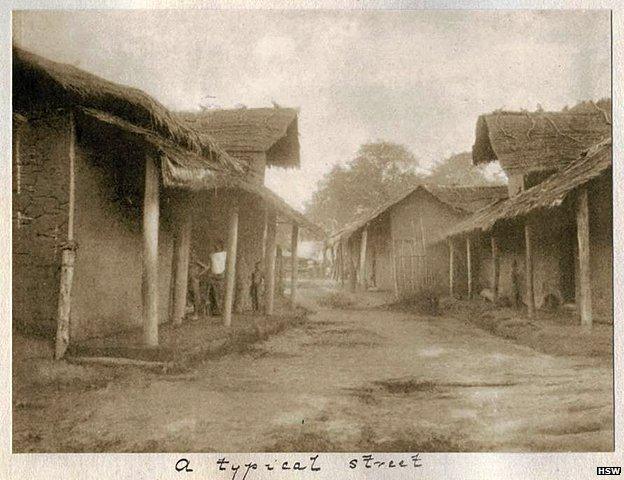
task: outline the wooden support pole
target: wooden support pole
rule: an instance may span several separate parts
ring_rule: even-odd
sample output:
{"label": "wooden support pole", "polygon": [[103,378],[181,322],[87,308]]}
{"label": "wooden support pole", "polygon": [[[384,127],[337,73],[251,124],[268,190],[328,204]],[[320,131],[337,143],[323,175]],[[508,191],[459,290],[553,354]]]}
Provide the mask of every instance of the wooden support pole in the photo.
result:
{"label": "wooden support pole", "polygon": [[359,275],[359,284],[361,289],[364,290],[366,289],[366,274],[367,276],[366,267],[367,239],[368,235],[368,226],[365,226],[362,232],[361,237],[360,247],[359,268],[358,267]]}
{"label": "wooden support pole", "polygon": [[57,310],[57,327],[55,347],[55,357],[57,360],[63,357],[69,345],[70,339],[71,295],[76,249],[74,239],[75,184],[75,147],[76,139],[74,115],[70,111],[69,116],[68,149],[69,189],[68,208],[67,235],[67,240],[62,246],[62,252],[60,278],[60,286]]}
{"label": "wooden support pole", "polygon": [[499,249],[497,240],[494,234],[492,232],[491,237],[491,249],[493,270],[492,289],[492,300],[495,305],[498,301],[499,295],[500,267]]}
{"label": "wooden support pole", "polygon": [[174,241],[172,278],[173,284],[172,315],[171,321],[173,325],[181,325],[186,311],[187,300],[189,259],[191,239],[192,225],[191,205],[187,198],[180,200],[177,205],[178,209],[176,217],[176,232]]}
{"label": "wooden support pole", "polygon": [[328,246],[326,241],[323,242],[322,250],[322,254],[321,271],[320,277],[324,280],[326,276],[327,264],[327,259],[328,261],[327,254]]}
{"label": "wooden support pole", "polygon": [[267,238],[269,225],[269,209],[268,205],[265,205],[264,212],[263,226],[262,239],[262,245],[261,260],[264,261],[266,257]]}
{"label": "wooden support pole", "polygon": [[267,219],[266,255],[266,279],[265,302],[265,309],[266,315],[272,315],[274,308],[275,278],[276,254],[276,216],[274,212],[270,212]]}
{"label": "wooden support pole", "polygon": [[467,274],[467,279],[468,299],[472,299],[473,292],[472,277],[472,248],[470,236],[466,236],[466,252]]}
{"label": "wooden support pole", "polygon": [[158,170],[154,159],[148,155],[145,158],[145,172],[143,206],[143,276],[142,280],[143,336],[143,342],[145,346],[154,347],[158,346],[158,252],[159,212],[159,181]]}
{"label": "wooden support pole", "polygon": [[277,245],[276,250],[276,260],[277,278],[276,282],[277,290],[279,296],[283,296],[284,291],[283,284],[283,262],[282,247],[279,245]]}
{"label": "wooden support pole", "polygon": [[525,253],[526,287],[526,296],[528,315],[530,319],[535,318],[535,306],[534,285],[533,264],[532,241],[532,226],[529,220],[527,219],[524,226],[525,236]]}
{"label": "wooden support pole", "polygon": [[238,205],[233,205],[229,213],[228,224],[227,252],[226,261],[225,284],[225,294],[223,312],[223,318],[224,326],[228,327],[231,325],[234,296],[236,273],[236,262],[238,234]]}
{"label": "wooden support pole", "polygon": [[291,242],[291,286],[290,297],[291,305],[295,306],[298,277],[298,249],[299,227],[296,223],[292,225]]}
{"label": "wooden support pole", "polygon": [[589,205],[587,188],[585,186],[579,189],[577,200],[576,216],[579,263],[579,307],[582,326],[587,329],[591,329],[592,325],[591,279],[590,266]]}
{"label": "wooden support pole", "polygon": [[449,249],[449,296],[453,299],[455,294],[454,289],[454,278],[455,248],[454,243],[452,239],[449,239],[448,243]]}
{"label": "wooden support pole", "polygon": [[395,242],[391,232],[390,240],[391,246],[391,251],[392,271],[393,277],[394,297],[395,302],[399,299],[398,282],[397,270],[396,257],[396,253]]}

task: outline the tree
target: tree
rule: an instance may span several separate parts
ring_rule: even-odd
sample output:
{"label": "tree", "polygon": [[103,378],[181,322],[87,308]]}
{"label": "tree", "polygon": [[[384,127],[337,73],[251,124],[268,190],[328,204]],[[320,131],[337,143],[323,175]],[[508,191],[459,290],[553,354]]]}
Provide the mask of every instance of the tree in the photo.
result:
{"label": "tree", "polygon": [[404,146],[388,142],[376,142],[362,145],[359,149],[355,158],[344,166],[336,165],[322,178],[312,198],[306,205],[306,212],[314,222],[324,227],[328,231],[335,231],[339,229],[395,197],[399,193],[416,184],[424,177],[417,172],[418,162],[412,153]]}
{"label": "tree", "polygon": [[427,181],[444,185],[501,185],[505,183],[506,178],[501,169],[492,164],[484,168],[472,164],[472,156],[470,152],[465,152],[453,155],[447,159],[435,165],[431,171],[431,174],[427,177]]}

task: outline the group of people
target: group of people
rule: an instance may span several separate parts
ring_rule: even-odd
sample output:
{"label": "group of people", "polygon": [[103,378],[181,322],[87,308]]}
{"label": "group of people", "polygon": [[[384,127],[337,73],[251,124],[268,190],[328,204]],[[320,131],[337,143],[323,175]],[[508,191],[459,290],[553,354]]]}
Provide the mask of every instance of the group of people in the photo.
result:
{"label": "group of people", "polygon": [[[192,250],[189,266],[189,290],[190,302],[193,307],[193,318],[208,315],[221,315],[227,253],[223,248],[222,243],[218,242],[209,257],[210,261],[206,264],[200,259],[196,252]],[[264,274],[261,261],[257,261],[251,274],[250,295],[253,312],[260,311],[260,301],[262,297],[264,285]]]}

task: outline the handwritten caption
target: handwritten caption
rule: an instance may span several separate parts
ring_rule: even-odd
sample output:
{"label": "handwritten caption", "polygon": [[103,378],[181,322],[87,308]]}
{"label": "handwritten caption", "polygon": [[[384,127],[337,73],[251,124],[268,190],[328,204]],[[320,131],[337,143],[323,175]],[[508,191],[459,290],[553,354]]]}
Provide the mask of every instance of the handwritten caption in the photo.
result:
{"label": "handwritten caption", "polygon": [[[318,453],[305,459],[294,461],[275,460],[267,463],[250,461],[246,463],[237,463],[226,457],[218,458],[215,465],[218,472],[223,472],[224,478],[231,480],[252,480],[255,473],[264,472],[297,471],[322,472],[322,459]],[[371,454],[363,454],[348,460],[344,465],[345,469],[355,470],[360,469],[373,469],[382,470],[416,468],[422,467],[420,454],[416,453],[400,457],[382,457]],[[188,458],[180,458],[175,465],[175,471],[188,473],[194,471]]]}

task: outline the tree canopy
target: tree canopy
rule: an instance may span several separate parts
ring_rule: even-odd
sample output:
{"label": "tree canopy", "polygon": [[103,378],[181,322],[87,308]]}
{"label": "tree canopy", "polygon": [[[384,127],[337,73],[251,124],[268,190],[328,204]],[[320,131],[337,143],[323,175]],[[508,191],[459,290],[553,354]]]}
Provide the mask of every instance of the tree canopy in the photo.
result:
{"label": "tree canopy", "polygon": [[414,155],[402,145],[386,142],[377,142],[362,145],[353,159],[345,165],[335,165],[321,180],[315,193],[306,206],[306,212],[314,222],[325,227],[327,231],[335,231],[365,213],[396,196],[398,191],[404,190],[423,178],[417,171],[419,164]]}
{"label": "tree canopy", "polygon": [[312,221],[322,226],[329,232],[334,232],[394,198],[401,193],[421,182],[429,182],[447,185],[488,185],[504,183],[504,177],[486,176],[481,168],[473,166],[470,153],[459,153],[435,165],[428,175],[418,160],[405,146],[389,142],[380,141],[362,145],[354,158],[345,165],[336,165],[324,175],[311,199],[306,205],[306,212]]}
{"label": "tree canopy", "polygon": [[[472,154],[468,152],[457,153],[437,164],[432,168],[431,173],[427,178],[427,181],[444,185],[500,185],[505,183],[505,176],[500,168],[497,172],[491,167],[480,167],[472,164]],[[488,174],[486,174],[486,168],[493,170]]]}

